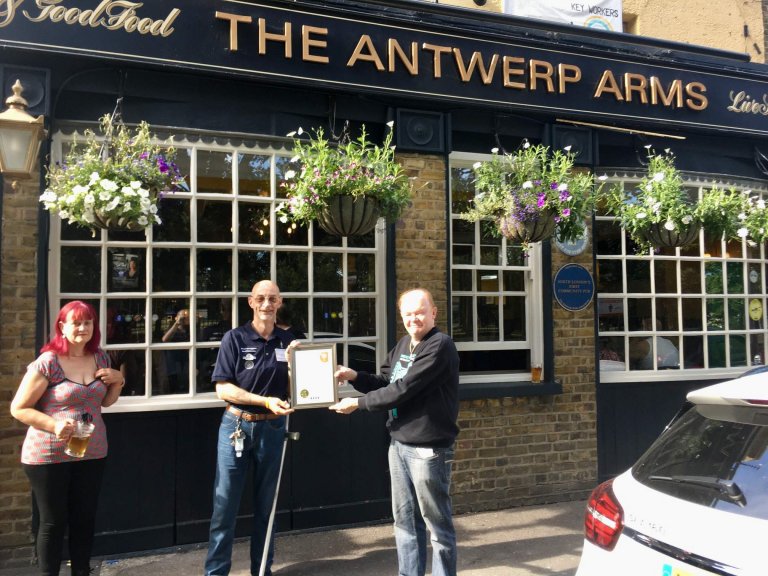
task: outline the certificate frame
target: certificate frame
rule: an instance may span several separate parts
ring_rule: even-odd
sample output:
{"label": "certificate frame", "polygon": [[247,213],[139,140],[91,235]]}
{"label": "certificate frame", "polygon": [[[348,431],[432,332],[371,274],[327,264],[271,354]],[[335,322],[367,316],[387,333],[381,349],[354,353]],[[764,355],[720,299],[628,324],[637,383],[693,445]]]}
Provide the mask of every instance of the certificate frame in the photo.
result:
{"label": "certificate frame", "polygon": [[291,372],[290,385],[292,409],[300,409],[328,407],[338,402],[338,388],[334,375],[336,368],[336,343],[321,343],[307,344],[303,343],[291,351],[290,368]]}

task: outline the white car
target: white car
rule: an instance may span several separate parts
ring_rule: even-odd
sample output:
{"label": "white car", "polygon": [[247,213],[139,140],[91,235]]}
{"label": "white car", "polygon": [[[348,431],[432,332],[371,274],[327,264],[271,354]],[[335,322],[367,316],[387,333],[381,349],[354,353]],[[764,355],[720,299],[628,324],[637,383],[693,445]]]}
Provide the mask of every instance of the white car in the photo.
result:
{"label": "white car", "polygon": [[687,395],[690,408],[678,416],[630,470],[596,488],[587,503],[584,546],[576,576],[768,576],[768,556],[763,548],[768,531],[768,374],[758,373],[694,391]]}

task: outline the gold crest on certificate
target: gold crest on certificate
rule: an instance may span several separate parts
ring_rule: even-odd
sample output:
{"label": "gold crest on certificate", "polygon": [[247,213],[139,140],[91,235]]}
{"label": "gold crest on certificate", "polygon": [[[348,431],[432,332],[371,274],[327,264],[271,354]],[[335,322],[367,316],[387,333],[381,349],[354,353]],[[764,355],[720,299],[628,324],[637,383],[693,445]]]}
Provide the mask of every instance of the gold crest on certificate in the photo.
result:
{"label": "gold crest on certificate", "polygon": [[327,407],[338,402],[338,393],[334,373],[336,369],[336,343],[305,344],[303,343],[292,351],[290,364],[291,372],[291,405],[294,409]]}

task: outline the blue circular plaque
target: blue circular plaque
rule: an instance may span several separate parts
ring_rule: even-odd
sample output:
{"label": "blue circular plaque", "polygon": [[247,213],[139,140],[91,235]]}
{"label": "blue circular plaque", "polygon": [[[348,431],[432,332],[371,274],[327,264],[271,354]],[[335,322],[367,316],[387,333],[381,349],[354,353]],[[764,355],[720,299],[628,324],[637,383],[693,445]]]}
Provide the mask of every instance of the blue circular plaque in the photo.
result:
{"label": "blue circular plaque", "polygon": [[554,296],[560,306],[567,310],[574,311],[582,310],[589,305],[594,295],[595,288],[594,281],[591,274],[584,266],[577,264],[567,264],[560,268],[555,275],[553,282],[553,290]]}

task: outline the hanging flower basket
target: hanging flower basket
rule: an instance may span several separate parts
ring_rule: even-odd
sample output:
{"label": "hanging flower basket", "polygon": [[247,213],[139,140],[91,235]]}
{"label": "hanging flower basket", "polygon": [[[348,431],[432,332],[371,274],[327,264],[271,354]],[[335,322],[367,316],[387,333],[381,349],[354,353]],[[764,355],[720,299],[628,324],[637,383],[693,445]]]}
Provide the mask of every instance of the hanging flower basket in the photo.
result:
{"label": "hanging flower basket", "polygon": [[648,158],[647,171],[634,190],[624,188],[623,184],[617,184],[605,197],[607,212],[617,217],[618,222],[635,245],[637,254],[648,254],[656,248],[672,248],[686,246],[697,241],[701,228],[712,239],[731,239],[745,237],[748,233],[742,222],[749,214],[749,196],[732,189],[724,189],[716,186],[703,190],[700,195],[691,195],[682,175],[675,165],[675,157],[669,149],[662,154],[655,153],[650,146],[646,146]]}
{"label": "hanging flower basket", "polygon": [[371,143],[363,125],[358,139],[350,139],[347,126],[338,142],[328,141],[321,128],[309,136],[301,129],[289,136],[295,136],[292,161],[298,169],[287,171],[282,185],[286,191],[286,201],[277,206],[276,210],[279,220],[284,223],[291,222],[307,225],[316,221],[327,233],[339,236],[353,236],[365,234],[374,228],[380,216],[391,224],[397,220],[411,200],[411,182],[395,158],[392,143],[392,123],[387,123],[388,130],[381,145]]}
{"label": "hanging flower basket", "polygon": [[548,146],[540,144],[532,145],[525,139],[520,148],[513,154],[506,153],[500,154],[498,149],[492,150],[493,155],[490,160],[476,163],[473,167],[476,178],[474,182],[476,194],[468,211],[461,215],[463,219],[471,221],[485,220],[494,223],[493,232],[521,244],[526,252],[530,244],[556,235],[562,241],[572,241],[582,236],[585,229],[585,220],[593,213],[595,178],[588,172],[574,169],[574,155],[569,148],[551,151]]}
{"label": "hanging flower basket", "polygon": [[121,122],[117,112],[102,118],[100,122],[103,139],[98,138],[92,130],[86,130],[86,143],[75,142],[64,161],[50,167],[46,177],[47,187],[39,199],[45,208],[69,223],[95,230],[104,229],[126,231],[141,231],[162,221],[158,215],[158,199],[163,191],[188,190],[186,183],[173,161],[175,150],[171,147],[165,148],[153,143],[149,125],[142,121],[133,132]]}
{"label": "hanging flower basket", "polygon": [[701,226],[692,224],[679,230],[666,228],[664,223],[653,223],[644,233],[646,240],[653,246],[660,248],[672,248],[688,246],[698,240]]}
{"label": "hanging flower basket", "polygon": [[378,203],[375,199],[365,196],[359,197],[340,195],[336,195],[329,200],[327,206],[317,215],[317,222],[323,230],[330,234],[337,236],[356,236],[365,234],[374,228],[378,220],[380,211]]}
{"label": "hanging flower basket", "polygon": [[556,225],[555,214],[551,211],[545,211],[535,220],[520,222],[509,216],[500,218],[498,222],[499,231],[506,238],[511,241],[525,245],[545,240],[551,238],[556,229]]}

